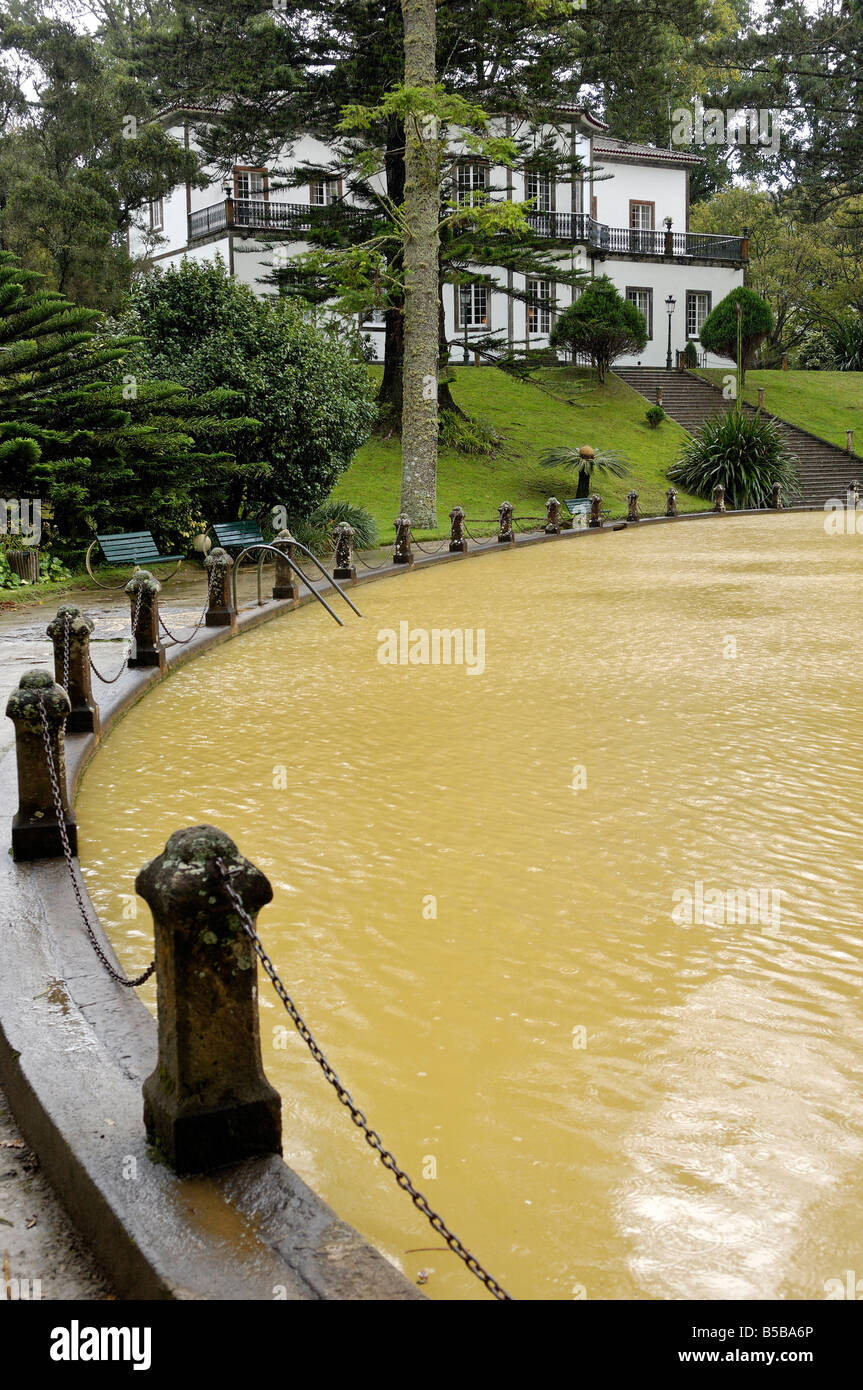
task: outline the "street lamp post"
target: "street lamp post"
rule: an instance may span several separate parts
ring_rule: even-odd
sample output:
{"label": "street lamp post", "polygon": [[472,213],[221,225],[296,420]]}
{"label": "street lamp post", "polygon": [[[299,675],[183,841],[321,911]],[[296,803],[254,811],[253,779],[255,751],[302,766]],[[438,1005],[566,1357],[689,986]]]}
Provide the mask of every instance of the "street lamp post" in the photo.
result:
{"label": "street lamp post", "polygon": [[665,302],[668,318],[668,338],[666,370],[672,370],[671,329],[672,318],[676,304],[675,298],[670,294]]}
{"label": "street lamp post", "polygon": [[461,310],[464,334],[463,357],[463,361],[465,365],[469,364],[470,359],[468,343],[468,315],[471,303],[471,287],[462,285],[460,288]]}

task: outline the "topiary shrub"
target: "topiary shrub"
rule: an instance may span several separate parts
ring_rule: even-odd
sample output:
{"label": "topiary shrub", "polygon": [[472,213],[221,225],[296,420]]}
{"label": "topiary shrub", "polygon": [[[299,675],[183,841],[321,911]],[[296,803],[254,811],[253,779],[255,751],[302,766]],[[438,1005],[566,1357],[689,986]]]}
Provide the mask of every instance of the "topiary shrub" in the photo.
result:
{"label": "topiary shrub", "polygon": [[690,370],[696,369],[699,365],[697,349],[693,340],[688,339],[683,354],[683,359],[685,367]]}
{"label": "topiary shrub", "polygon": [[604,384],[609,367],[620,355],[641,353],[647,342],[647,324],[644,316],[635,306],[620,295],[608,276],[603,275],[591,281],[576,301],[563,310],[554,324],[550,338],[551,347],[565,349],[574,355],[589,354],[598,374],[600,384]]}
{"label": "topiary shrub", "polygon": [[744,287],[738,287],[723,299],[705,319],[699,335],[702,348],[735,362],[737,358],[737,304],[741,306],[741,327],[742,368],[744,377],[746,368],[752,365],[761,344],[773,330],[774,322],[772,311],[764,299]]}
{"label": "topiary shrub", "polygon": [[662,407],[658,405],[654,405],[648,409],[645,413],[646,418],[651,428],[657,428],[663,420],[667,418],[666,413]]}
{"label": "topiary shrub", "polygon": [[800,493],[796,461],[790,453],[775,421],[760,415],[751,416],[730,411],[708,419],[687,444],[679,461],[668,470],[668,478],[684,490],[704,498],[711,498],[717,485],[723,485],[727,505],[733,509],[767,507],[775,482],[781,484],[784,497],[791,501]]}

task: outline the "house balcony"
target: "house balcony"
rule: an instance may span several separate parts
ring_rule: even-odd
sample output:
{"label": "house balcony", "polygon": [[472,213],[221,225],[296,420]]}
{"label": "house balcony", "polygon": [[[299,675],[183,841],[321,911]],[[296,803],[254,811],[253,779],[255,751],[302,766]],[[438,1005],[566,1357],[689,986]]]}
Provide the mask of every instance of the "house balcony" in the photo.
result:
{"label": "house balcony", "polygon": [[[748,237],[697,233],[610,227],[583,213],[561,212],[531,212],[526,215],[528,224],[537,235],[559,243],[585,245],[592,256],[603,259],[608,255],[632,259],[674,259],[741,264],[748,260]],[[364,220],[368,215],[343,203],[322,207],[261,199],[229,199],[190,214],[188,220],[188,239],[190,244],[229,231],[291,234],[296,240],[323,223],[331,223],[336,211],[340,221]]]}

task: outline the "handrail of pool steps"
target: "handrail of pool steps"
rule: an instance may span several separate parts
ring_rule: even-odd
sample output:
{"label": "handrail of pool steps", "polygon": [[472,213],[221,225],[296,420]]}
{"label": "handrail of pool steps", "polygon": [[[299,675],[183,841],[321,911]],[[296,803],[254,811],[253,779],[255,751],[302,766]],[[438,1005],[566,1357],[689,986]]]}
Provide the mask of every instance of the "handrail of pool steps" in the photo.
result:
{"label": "handrail of pool steps", "polygon": [[[207,629],[167,651],[159,638],[159,581],[139,569],[126,586],[132,613],[132,643],[121,681],[92,693],[89,653],[93,624],[74,605],[62,604],[47,629],[54,647],[54,672],[25,671],[6,708],[15,725],[15,746],[0,761],[0,812],[12,822],[12,857],[0,856],[0,921],[5,963],[0,976],[0,1079],[27,1140],[122,1298],[271,1298],[275,1283],[292,1299],[424,1298],[399,1270],[344,1223],[277,1156],[274,1095],[263,1074],[256,1013],[234,1055],[226,1038],[207,1044],[208,1061],[225,1054],[225,1092],[232,1085],[231,1067],[246,1066],[248,1084],[241,1098],[194,1111],[195,1077],[173,1077],[155,1045],[156,1025],[138,997],[105,976],[99,957],[73,917],[77,884],[105,957],[117,963],[79,871],[74,797],[76,781],[104,731],[172,669],[215,645],[321,596],[286,549],[296,543],[289,534],[265,549],[276,554],[277,580],[272,604],[236,611],[236,564],[217,546],[208,557]],[[192,990],[197,957],[236,949],[228,914],[216,908],[209,929],[180,947],[157,946],[157,987]],[[560,531],[558,499],[548,498],[545,534],[516,536],[507,548],[607,533],[630,526],[760,514],[728,511],[718,491],[713,509],[678,516],[676,492],[668,488],[665,516],[641,517],[630,494],[631,521]],[[452,508],[449,553],[419,560],[425,566],[484,552],[511,534],[512,508],[502,503],[491,544],[467,548],[464,508]],[[170,861],[176,884],[178,911],[188,906],[188,883],[202,871],[199,856],[173,835],[158,863]],[[173,1144],[178,1168],[201,1165],[201,1211],[217,1212],[210,1227],[175,1185],[181,1180],[165,1162]],[[230,1017],[236,980],[213,984],[218,1007],[201,1025],[208,1037]],[[354,570],[350,536],[341,532],[335,566]],[[402,515],[393,558],[410,546],[410,520]],[[260,895],[264,876],[242,864],[240,880]],[[778,487],[770,499],[772,515],[821,507],[784,508]],[[139,1182],[127,1182],[122,1171],[128,1155],[137,1166]],[[64,837],[69,843],[71,889],[61,865]],[[589,501],[593,521],[603,500],[594,493]],[[142,887],[158,872],[152,865],[138,879]],[[190,1066],[204,1062],[190,1040]],[[230,1228],[238,1237],[226,1254],[225,1231]],[[222,837],[220,855],[227,863],[233,853]],[[146,1125],[142,1123],[141,1088],[147,1097]],[[309,591],[300,598],[295,583],[302,577]],[[160,998],[160,1024],[169,1017]],[[156,1145],[146,1150],[147,1131]]]}
{"label": "handrail of pool steps", "polygon": [[232,578],[232,597],[233,611],[237,612],[237,581],[240,564],[247,555],[257,552],[257,590],[259,607],[263,605],[262,586],[262,571],[265,554],[273,554],[276,558],[276,580],[273,590],[272,598],[287,598],[296,603],[299,598],[299,592],[293,581],[293,573],[297,574],[306,585],[308,590],[327,611],[340,626],[344,625],[342,621],[318,591],[295,559],[293,551],[298,549],[316,565],[323,576],[345,601],[358,617],[363,615],[338,582],[321,564],[317,557],[288,531],[281,531],[271,543],[256,543],[245,548],[238,556],[233,565]]}

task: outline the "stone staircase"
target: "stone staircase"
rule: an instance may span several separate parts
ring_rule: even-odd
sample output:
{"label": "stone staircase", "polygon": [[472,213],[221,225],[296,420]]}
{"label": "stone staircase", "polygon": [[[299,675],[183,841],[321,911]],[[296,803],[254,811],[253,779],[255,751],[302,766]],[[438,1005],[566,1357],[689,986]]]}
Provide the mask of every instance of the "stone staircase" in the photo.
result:
{"label": "stone staircase", "polygon": [[[844,499],[848,485],[853,479],[863,480],[863,460],[796,426],[776,418],[790,451],[797,460],[803,505],[822,506],[830,499]],[[662,388],[665,412],[691,434],[709,417],[728,410],[732,403],[724,400],[720,390],[703,379],[688,372],[667,371],[663,368],[618,368],[616,374],[651,403],[655,403],[657,386]],[[752,416],[755,408],[744,402],[743,410]]]}

